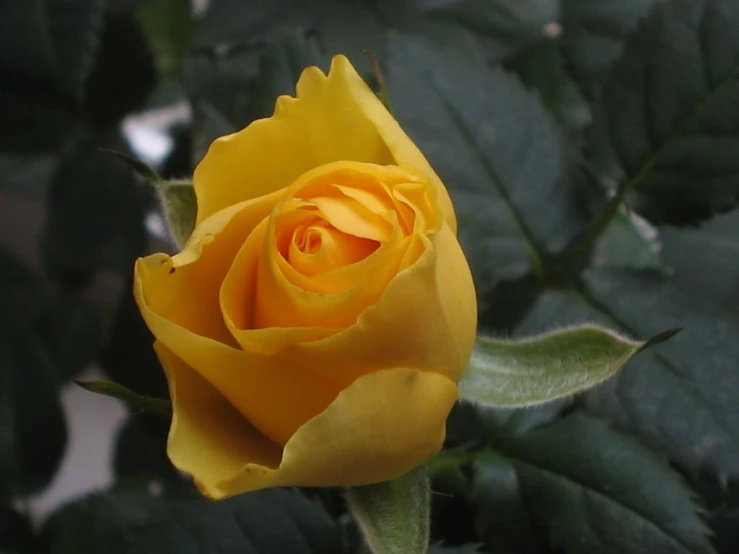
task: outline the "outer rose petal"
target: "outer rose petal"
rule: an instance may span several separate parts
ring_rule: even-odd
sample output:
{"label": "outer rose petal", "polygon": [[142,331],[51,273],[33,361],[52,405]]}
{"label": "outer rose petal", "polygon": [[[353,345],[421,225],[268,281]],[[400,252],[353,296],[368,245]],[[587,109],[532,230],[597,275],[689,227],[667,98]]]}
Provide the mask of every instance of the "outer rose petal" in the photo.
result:
{"label": "outer rose petal", "polygon": [[296,85],[297,97],[282,96],[278,99],[274,115],[270,118],[255,121],[242,131],[220,138],[213,142],[207,153],[194,172],[193,180],[198,202],[198,223],[216,212],[234,204],[271,193],[288,185],[308,170],[332,161],[346,160],[413,167],[429,177],[439,190],[439,200],[445,219],[456,234],[456,221],[452,204],[447,191],[421,152],[358,74],[345,56],[335,56],[327,77],[316,67],[307,68]]}
{"label": "outer rose petal", "polygon": [[173,414],[167,448],[168,455],[178,469],[194,476],[206,491],[215,482],[230,478],[241,471],[246,460],[269,467],[279,467],[282,448],[259,432],[206,380],[182,361],[160,342],[156,342],[154,347],[166,374],[173,403]]}
{"label": "outer rose petal", "polygon": [[168,445],[168,455],[176,467],[194,476],[196,483],[205,495],[218,499],[262,488],[280,486],[359,486],[399,477],[433,456],[443,445],[446,418],[458,395],[456,384],[441,375],[409,369],[390,369],[366,375],[344,390],[326,410],[304,424],[285,445],[281,462],[275,445],[255,431],[220,394],[178,358],[160,345],[157,350],[168,374],[174,412]]}

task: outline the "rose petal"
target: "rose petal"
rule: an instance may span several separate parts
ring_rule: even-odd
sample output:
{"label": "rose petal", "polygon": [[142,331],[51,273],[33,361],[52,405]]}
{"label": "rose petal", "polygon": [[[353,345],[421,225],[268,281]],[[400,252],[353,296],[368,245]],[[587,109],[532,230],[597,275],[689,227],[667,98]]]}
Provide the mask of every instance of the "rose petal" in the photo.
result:
{"label": "rose petal", "polygon": [[208,478],[208,488],[203,487],[205,476],[196,476],[204,492],[214,498],[222,498],[266,487],[285,486],[347,487],[364,485],[397,478],[427,460],[440,450],[444,440],[446,419],[458,395],[458,389],[452,381],[441,375],[403,368],[383,370],[364,376],[340,393],[334,402],[322,413],[305,423],[285,445],[280,465],[276,470],[245,457],[240,473],[211,485],[212,479]]}
{"label": "rose petal", "polygon": [[274,115],[270,118],[255,121],[242,131],[220,138],[213,142],[204,158],[196,168],[193,179],[198,202],[197,222],[201,222],[214,213],[239,202],[268,194],[287,186],[309,169],[332,161],[349,160],[387,165],[392,164],[411,166],[426,175],[439,190],[440,203],[446,220],[452,230],[456,232],[456,219],[448,193],[422,154],[344,56],[335,56],[328,77],[315,67],[305,69],[297,85],[297,98],[283,96],[278,99]]}
{"label": "rose petal", "polygon": [[331,383],[298,362],[278,360],[272,357],[245,352],[229,345],[236,343],[221,316],[219,299],[220,285],[250,225],[262,215],[269,201],[260,199],[221,212],[203,224],[181,254],[172,258],[160,253],[141,259],[136,262],[134,293],[143,317],[155,337],[229,399],[231,403],[261,431],[282,445],[303,422],[324,410],[339,391]]}
{"label": "rose petal", "polygon": [[268,467],[278,468],[281,459],[282,448],[259,432],[207,381],[160,342],[156,342],[154,347],[167,376],[172,403],[173,413],[167,445],[167,453],[171,461],[179,470],[194,476],[200,489],[208,496],[217,495],[216,483],[230,479],[240,473],[246,460]]}
{"label": "rose petal", "polygon": [[461,377],[469,361],[476,333],[477,317],[477,304],[474,286],[465,257],[451,229],[445,224],[431,239],[433,247],[426,250],[414,265],[399,273],[388,285],[378,302],[364,311],[354,325],[320,340],[293,345],[285,348],[279,355],[288,360],[299,360],[340,388],[345,387],[355,379],[372,371],[388,367],[409,367],[442,373],[455,381]]}

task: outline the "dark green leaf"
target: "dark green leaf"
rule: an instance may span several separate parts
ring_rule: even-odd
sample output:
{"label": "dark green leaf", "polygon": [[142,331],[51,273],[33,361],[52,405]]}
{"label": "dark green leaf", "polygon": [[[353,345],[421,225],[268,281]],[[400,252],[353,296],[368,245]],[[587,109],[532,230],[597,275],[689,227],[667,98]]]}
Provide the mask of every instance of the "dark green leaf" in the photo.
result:
{"label": "dark green leaf", "polygon": [[516,73],[525,85],[539,93],[544,104],[565,128],[570,132],[581,131],[591,120],[590,108],[575,84],[567,73],[563,57],[555,39],[548,38],[540,40],[528,47],[523,49],[505,62],[506,69]]}
{"label": "dark green leaf", "polygon": [[103,345],[102,325],[96,308],[88,302],[73,295],[60,294],[50,299],[37,325],[38,331],[48,348],[61,380],[66,381],[74,377],[92,363]]}
{"label": "dark green leaf", "polygon": [[455,546],[451,546],[435,545],[430,548],[429,554],[478,554],[482,552],[479,545],[475,544],[465,544],[467,545]]}
{"label": "dark green leaf", "polygon": [[180,59],[188,43],[194,28],[193,5],[192,0],[156,0],[147,2],[140,8],[138,14],[155,56],[158,68],[163,73],[172,72],[178,68]]}
{"label": "dark green leaf", "polygon": [[36,554],[40,550],[30,522],[27,518],[9,507],[0,505],[0,551],[4,554]]}
{"label": "dark green leaf", "polygon": [[549,528],[550,540],[570,554],[611,554],[625,552],[698,554],[714,552],[707,537],[707,530],[699,515],[690,490],[675,472],[652,452],[631,438],[616,431],[603,422],[578,414],[526,435],[506,440],[500,448],[510,457],[518,475],[520,489],[533,516]]}
{"label": "dark green leaf", "polygon": [[83,140],[61,163],[50,192],[49,213],[43,239],[43,251],[45,264],[50,275],[60,282],[74,286],[86,283],[98,269],[109,266],[128,273],[136,257],[142,253],[146,238],[143,222],[144,198],[143,188],[135,179],[132,171],[122,162],[100,152],[93,140]]}
{"label": "dark green leaf", "polygon": [[537,98],[523,87],[517,79],[475,61],[436,53],[433,45],[392,34],[387,79],[396,116],[429,159],[451,191],[460,224],[460,235],[478,283],[483,286],[505,279],[519,277],[533,267],[540,270],[547,253],[558,250],[579,230],[582,220],[566,181],[567,171],[562,140],[553,122]]}
{"label": "dark green leaf", "polygon": [[107,0],[71,0],[64,2],[45,0],[25,0],[21,2],[5,2],[0,8],[0,66],[5,71],[25,79],[34,85],[49,89],[55,89],[81,100],[84,86],[98,48]]}
{"label": "dark green leaf", "polygon": [[138,494],[112,493],[91,496],[66,508],[52,519],[47,526],[46,533],[51,545],[50,554],[125,554],[132,552],[143,554],[270,554],[276,553],[307,554],[339,554],[342,550],[338,528],[317,503],[285,490],[275,489],[245,494],[231,499],[215,502],[200,498],[189,500],[170,500]]}
{"label": "dark green leaf", "polygon": [[739,22],[739,3],[720,0],[674,0],[657,6],[629,41],[620,60],[614,65],[604,86],[603,109],[613,147],[627,175],[620,187],[620,194],[634,192],[633,207],[654,223],[692,224],[735,206],[739,200],[739,158],[735,155],[739,142],[739,35],[735,32]]}
{"label": "dark green leaf", "polygon": [[58,158],[52,155],[24,155],[0,154],[0,189],[34,198],[44,198],[57,168]]}
{"label": "dark green leaf", "polygon": [[28,155],[51,154],[59,147],[75,125],[75,112],[63,103],[32,95],[25,91],[11,91],[0,85],[0,104],[3,108],[0,112],[0,150],[3,154],[10,153],[28,156]]}
{"label": "dark green leaf", "polygon": [[118,15],[112,15],[107,18],[101,40],[100,51],[87,83],[85,105],[89,121],[95,128],[106,129],[115,125],[128,113],[142,106],[156,83],[157,76],[155,64],[152,53],[138,21],[133,14],[123,13]]}
{"label": "dark green leaf", "polygon": [[627,333],[645,336],[660,329],[683,326],[684,330],[666,344],[637,356],[617,376],[584,396],[586,406],[600,414],[605,415],[638,434],[652,446],[663,451],[669,458],[691,468],[705,467],[722,475],[736,476],[739,471],[739,413],[734,391],[739,390],[739,374],[736,370],[736,361],[739,357],[739,327],[734,319],[677,290],[665,276],[655,271],[618,269],[600,269],[587,272],[585,293],[550,292],[542,296],[519,328],[519,333],[527,334],[550,328],[554,321],[559,325],[594,321],[611,327],[615,326]]}
{"label": "dark green leaf", "polygon": [[131,415],[119,430],[116,437],[114,456],[114,469],[117,479],[152,476],[163,481],[167,489],[182,487],[184,482],[166,455],[166,447],[170,421],[158,414],[139,413]]}
{"label": "dark green leaf", "polygon": [[493,2],[486,0],[454,0],[429,2],[431,7],[428,11],[431,16],[450,18],[483,34],[489,34],[502,41],[510,43],[521,42],[533,37],[542,36],[545,25],[559,19],[559,3],[555,0],[500,0]]}
{"label": "dark green leaf", "polygon": [[[131,294],[124,294],[115,313],[109,341],[100,356],[100,362],[104,373],[114,381],[141,394],[158,398],[168,398],[167,383],[163,371],[153,348],[154,337],[146,326]],[[134,285],[130,281],[124,290],[131,291]]]}
{"label": "dark green leaf", "polygon": [[739,475],[739,407],[735,393],[739,389],[739,372],[735,361],[739,358],[739,324],[727,314],[708,309],[700,300],[682,293],[674,287],[664,275],[654,271],[612,270],[592,270],[586,274],[585,304],[587,310],[592,310],[601,318],[609,320],[629,333],[646,334],[665,326],[684,326],[684,331],[664,346],[637,359],[614,380],[588,398],[592,406],[636,430],[653,444],[662,447],[671,458],[691,467],[709,467],[720,474]]}
{"label": "dark green leaf", "polygon": [[6,501],[15,495],[33,493],[48,484],[58,467],[66,442],[66,430],[64,418],[58,398],[59,379],[46,346],[34,329],[35,318],[43,307],[43,290],[29,271],[4,253],[0,258],[0,501]]}
{"label": "dark green leaf", "polygon": [[475,507],[475,526],[478,533],[490,548],[503,552],[514,552],[518,554],[540,554],[547,551],[542,547],[542,536],[537,534],[521,494],[521,484],[513,461],[503,456],[492,453],[487,453],[477,456],[473,466],[472,501]]}
{"label": "dark green leaf", "polygon": [[[714,305],[726,307],[739,306],[739,218],[739,210],[731,213],[717,216],[704,224],[699,229],[691,228],[666,228],[661,232],[662,250],[661,254],[664,262],[673,272],[673,279],[678,287]],[[734,309],[734,314],[739,316],[739,310]]]}
{"label": "dark green leaf", "polygon": [[594,250],[592,264],[599,266],[645,268],[651,267],[655,268],[661,266],[659,238],[657,232],[637,216],[623,211],[619,211],[599,238]]}
{"label": "dark green leaf", "polygon": [[561,4],[563,32],[561,41],[569,65],[588,93],[592,96],[599,88],[610,67],[622,52],[624,43],[637,26],[641,18],[647,15],[658,0],[562,0]]}

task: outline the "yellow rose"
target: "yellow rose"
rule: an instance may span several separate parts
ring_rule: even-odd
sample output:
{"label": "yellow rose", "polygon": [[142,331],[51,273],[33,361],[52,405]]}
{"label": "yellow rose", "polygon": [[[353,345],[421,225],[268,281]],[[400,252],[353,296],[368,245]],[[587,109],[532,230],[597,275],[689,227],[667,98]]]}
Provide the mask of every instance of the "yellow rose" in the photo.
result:
{"label": "yellow rose", "polygon": [[456,237],[456,221],[449,195],[425,158],[345,58],[337,56],[327,77],[316,67],[305,70],[297,85],[297,97],[279,97],[273,117],[254,122],[241,132],[215,140],[193,176],[198,205],[196,228],[178,255],[155,254],[138,260],[135,271],[135,295],[145,321],[157,339],[155,346],[169,381],[174,410],[167,451],[175,466],[192,476],[203,493],[215,499],[270,486],[358,486],[399,477],[435,454],[443,443],[446,418],[458,394],[457,384],[468,362],[476,332],[476,298],[470,271]]}

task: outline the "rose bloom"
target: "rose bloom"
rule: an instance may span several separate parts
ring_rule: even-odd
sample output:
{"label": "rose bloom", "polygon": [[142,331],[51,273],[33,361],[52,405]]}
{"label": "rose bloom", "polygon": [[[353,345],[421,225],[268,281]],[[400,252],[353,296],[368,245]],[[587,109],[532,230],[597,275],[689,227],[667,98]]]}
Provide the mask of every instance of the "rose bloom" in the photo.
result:
{"label": "rose bloom", "polygon": [[456,217],[447,191],[422,154],[344,56],[336,56],[327,76],[314,66],[303,72],[297,86],[297,97],[280,96],[273,117],[256,121],[240,132],[215,140],[193,174],[198,207],[196,226],[184,249],[174,256],[158,253],[136,261],[135,295],[143,317],[156,338],[155,348],[166,373],[174,408],[167,453],[176,467],[192,476],[202,493],[214,499],[271,486],[359,486],[399,477],[435,455],[443,444],[446,419],[458,395],[457,383],[468,364],[476,333],[476,297],[470,270],[456,237]]}

